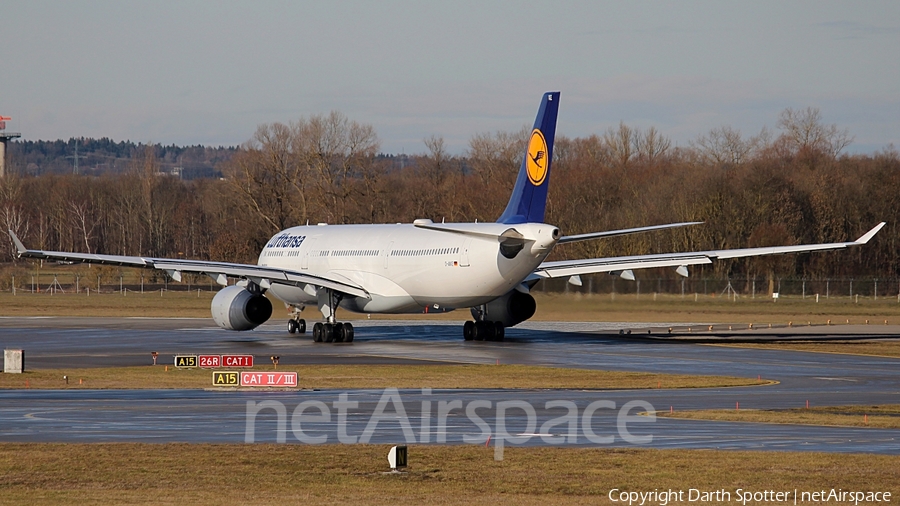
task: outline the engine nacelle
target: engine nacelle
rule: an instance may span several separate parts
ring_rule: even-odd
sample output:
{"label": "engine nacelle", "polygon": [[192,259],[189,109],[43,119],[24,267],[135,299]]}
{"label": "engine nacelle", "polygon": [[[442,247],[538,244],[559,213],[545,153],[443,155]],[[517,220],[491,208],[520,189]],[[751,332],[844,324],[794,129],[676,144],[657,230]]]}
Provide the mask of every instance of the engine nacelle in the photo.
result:
{"label": "engine nacelle", "polygon": [[241,331],[253,329],[265,322],[271,317],[273,309],[271,302],[263,295],[255,294],[240,286],[231,285],[223,288],[214,296],[211,306],[212,317],[217,324],[225,329]]}
{"label": "engine nacelle", "polygon": [[506,294],[486,304],[484,319],[490,321],[500,322],[506,327],[510,327],[522,322],[532,317],[536,310],[536,303],[534,298],[529,294],[521,292],[517,290],[512,290]]}

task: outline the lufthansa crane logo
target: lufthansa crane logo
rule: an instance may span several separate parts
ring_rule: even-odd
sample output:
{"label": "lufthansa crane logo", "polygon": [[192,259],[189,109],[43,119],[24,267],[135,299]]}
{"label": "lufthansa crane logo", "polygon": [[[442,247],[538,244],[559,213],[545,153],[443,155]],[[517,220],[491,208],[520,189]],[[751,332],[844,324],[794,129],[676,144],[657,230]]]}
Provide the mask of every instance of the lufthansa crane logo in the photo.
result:
{"label": "lufthansa crane logo", "polygon": [[542,133],[539,129],[534,129],[531,135],[526,156],[526,166],[528,178],[533,185],[540,186],[545,180],[549,163],[547,143]]}

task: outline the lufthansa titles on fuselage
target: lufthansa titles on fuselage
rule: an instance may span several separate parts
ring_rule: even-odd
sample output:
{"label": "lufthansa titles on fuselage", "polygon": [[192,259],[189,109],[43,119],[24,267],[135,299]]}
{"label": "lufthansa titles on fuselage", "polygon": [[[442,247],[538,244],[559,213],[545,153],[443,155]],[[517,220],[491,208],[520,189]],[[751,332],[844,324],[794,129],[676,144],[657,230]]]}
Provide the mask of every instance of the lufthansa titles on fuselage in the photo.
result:
{"label": "lufthansa titles on fuselage", "polygon": [[283,233],[273,238],[267,245],[266,248],[299,248],[305,239],[306,235],[294,235]]}

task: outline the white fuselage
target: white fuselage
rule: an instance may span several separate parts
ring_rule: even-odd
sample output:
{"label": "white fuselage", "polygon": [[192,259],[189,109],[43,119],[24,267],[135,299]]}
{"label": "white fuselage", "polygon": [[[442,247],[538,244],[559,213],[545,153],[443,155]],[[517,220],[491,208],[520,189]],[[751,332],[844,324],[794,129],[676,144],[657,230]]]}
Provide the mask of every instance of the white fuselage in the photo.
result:
{"label": "white fuselage", "polygon": [[[475,306],[486,303],[514,289],[544,260],[556,244],[558,229],[551,225],[536,223],[512,225],[486,223],[457,225],[472,233],[460,233],[419,228],[411,224],[381,225],[320,225],[292,227],[273,236],[261,253],[257,264],[343,280],[366,289],[370,297],[344,297],[340,306],[353,311],[372,313],[399,313],[422,312],[427,308],[442,310]],[[317,288],[310,285],[298,286],[274,285],[268,290],[279,299],[291,305],[310,305],[317,303]],[[512,260],[501,255],[499,234],[512,228],[527,239],[523,248]]]}

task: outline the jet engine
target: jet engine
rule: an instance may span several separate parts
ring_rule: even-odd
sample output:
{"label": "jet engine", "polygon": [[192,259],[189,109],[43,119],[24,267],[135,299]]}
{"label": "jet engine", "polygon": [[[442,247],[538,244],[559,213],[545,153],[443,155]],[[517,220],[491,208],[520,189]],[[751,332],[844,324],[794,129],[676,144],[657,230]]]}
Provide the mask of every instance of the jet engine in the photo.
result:
{"label": "jet engine", "polygon": [[243,287],[233,285],[225,287],[218,292],[212,300],[211,309],[213,319],[221,327],[230,330],[244,331],[253,329],[265,322],[271,317],[273,309],[271,302],[264,296],[260,294],[255,294]]}
{"label": "jet engine", "polygon": [[521,292],[517,290],[512,290],[506,294],[486,304],[484,319],[490,321],[501,322],[504,327],[511,327],[532,317],[536,310],[536,303],[533,297],[529,294]]}

